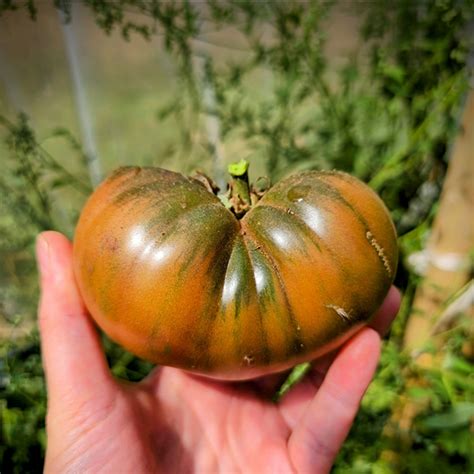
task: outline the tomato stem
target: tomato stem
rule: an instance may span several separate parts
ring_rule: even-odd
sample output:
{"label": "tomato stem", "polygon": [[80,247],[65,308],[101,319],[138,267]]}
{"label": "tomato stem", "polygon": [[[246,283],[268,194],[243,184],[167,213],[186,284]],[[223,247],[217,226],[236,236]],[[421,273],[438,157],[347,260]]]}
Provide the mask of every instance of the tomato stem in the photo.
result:
{"label": "tomato stem", "polygon": [[228,171],[231,176],[230,189],[229,188],[230,194],[229,199],[231,203],[232,210],[237,217],[241,217],[249,210],[252,205],[251,193],[248,174],[249,163],[245,160],[242,160],[237,163],[233,163],[228,166]]}

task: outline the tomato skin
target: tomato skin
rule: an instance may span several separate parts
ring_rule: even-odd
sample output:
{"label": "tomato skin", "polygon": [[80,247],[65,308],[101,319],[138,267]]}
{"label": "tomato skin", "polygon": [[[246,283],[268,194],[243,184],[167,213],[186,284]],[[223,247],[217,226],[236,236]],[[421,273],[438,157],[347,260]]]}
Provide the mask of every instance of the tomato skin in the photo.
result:
{"label": "tomato skin", "polygon": [[87,307],[97,324],[114,340],[133,353],[158,364],[172,366],[220,379],[247,379],[286,369],[297,363],[314,358],[336,347],[366,323],[381,304],[393,281],[397,263],[396,233],[388,212],[379,197],[359,180],[341,172],[307,172],[294,175],[275,185],[240,221],[197,181],[163,169],[126,167],[119,169],[96,190],[86,203],[77,226],[74,242],[74,268],[77,284]]}

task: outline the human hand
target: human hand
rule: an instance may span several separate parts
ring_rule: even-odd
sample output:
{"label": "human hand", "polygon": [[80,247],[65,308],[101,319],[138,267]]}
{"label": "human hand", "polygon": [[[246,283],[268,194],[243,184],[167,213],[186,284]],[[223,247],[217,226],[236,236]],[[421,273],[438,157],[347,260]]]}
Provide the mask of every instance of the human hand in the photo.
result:
{"label": "human hand", "polygon": [[39,310],[39,321],[48,393],[46,472],[108,472],[112,473],[173,472],[227,472],[310,472],[321,473],[328,472],[350,428],[362,397],[373,376],[379,357],[381,336],[387,330],[399,307],[400,295],[393,287],[370,326],[362,329],[337,352],[314,362],[312,371],[276,405],[264,396],[281,376],[272,376],[255,381],[232,384],[203,379],[169,367],[159,367],[140,383],[132,384],[115,380],[109,370],[94,325],[88,315],[75,285],[71,263],[72,247],[65,237],[55,232],[45,232],[38,237],[37,255],[41,273],[41,298]]}

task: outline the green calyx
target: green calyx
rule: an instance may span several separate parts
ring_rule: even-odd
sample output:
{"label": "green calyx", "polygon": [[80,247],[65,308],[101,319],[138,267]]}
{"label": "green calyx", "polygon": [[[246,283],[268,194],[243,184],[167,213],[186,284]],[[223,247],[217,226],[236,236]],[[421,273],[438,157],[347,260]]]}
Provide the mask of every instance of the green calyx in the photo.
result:
{"label": "green calyx", "polygon": [[250,163],[244,159],[237,162],[229,164],[227,170],[231,177],[226,193],[218,193],[219,190],[213,181],[203,173],[198,173],[193,177],[200,182],[212,193],[218,196],[224,206],[228,209],[239,219],[243,217],[258,201],[270,187],[270,181],[266,178],[265,186],[261,186],[255,187],[249,183],[249,178],[248,171]]}

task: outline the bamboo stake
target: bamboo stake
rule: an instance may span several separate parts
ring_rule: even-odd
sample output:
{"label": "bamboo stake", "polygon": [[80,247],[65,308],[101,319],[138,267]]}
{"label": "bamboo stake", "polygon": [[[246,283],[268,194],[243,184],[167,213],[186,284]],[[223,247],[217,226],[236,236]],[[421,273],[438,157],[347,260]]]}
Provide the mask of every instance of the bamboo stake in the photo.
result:
{"label": "bamboo stake", "polygon": [[[415,369],[407,374],[407,388],[424,386],[424,379],[415,373],[417,368],[428,369],[437,365],[442,357],[443,333],[434,334],[438,320],[447,301],[469,281],[472,270],[468,255],[474,247],[474,221],[473,217],[474,201],[474,94],[472,90],[468,96],[462,121],[461,129],[453,147],[449,166],[440,201],[440,206],[426,250],[430,260],[425,277],[416,292],[411,314],[406,327],[403,344],[403,349],[409,353],[413,360]],[[427,407],[428,400],[419,399],[415,400],[402,394],[384,431],[384,435],[391,441],[392,450],[383,451],[381,458],[396,467],[398,463],[400,450],[407,449],[411,444],[410,431],[416,416]],[[428,342],[435,346],[436,353],[426,350]]]}
{"label": "bamboo stake", "polygon": [[413,313],[409,319],[404,338],[404,348],[417,358],[423,357],[417,352],[423,349],[430,337],[435,318],[440,312],[440,306],[467,282],[470,270],[469,253],[474,248],[474,221],[473,217],[474,201],[474,93],[470,92],[467,102],[460,133],[455,143],[440,202],[440,206],[427,247],[430,260],[426,275],[415,296],[413,307]]}

